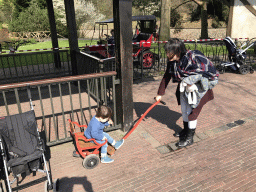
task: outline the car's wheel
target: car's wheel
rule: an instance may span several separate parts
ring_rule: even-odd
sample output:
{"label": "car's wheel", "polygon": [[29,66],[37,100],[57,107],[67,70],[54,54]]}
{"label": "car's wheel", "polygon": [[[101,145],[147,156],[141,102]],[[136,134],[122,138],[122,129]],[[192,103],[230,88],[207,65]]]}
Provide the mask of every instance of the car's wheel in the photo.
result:
{"label": "car's wheel", "polygon": [[[154,54],[150,51],[144,51],[142,56],[143,68],[145,69],[149,69],[153,67],[155,63],[155,58]],[[141,63],[141,60],[140,61]]]}
{"label": "car's wheel", "polygon": [[96,167],[99,163],[99,157],[97,155],[93,154],[86,156],[83,161],[83,167],[87,169],[92,169]]}

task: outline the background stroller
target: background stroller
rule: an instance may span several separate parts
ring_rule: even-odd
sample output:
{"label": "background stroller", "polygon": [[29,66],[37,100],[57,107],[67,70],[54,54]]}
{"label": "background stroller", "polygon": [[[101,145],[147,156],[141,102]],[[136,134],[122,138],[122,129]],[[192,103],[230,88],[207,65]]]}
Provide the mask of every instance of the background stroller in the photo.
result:
{"label": "background stroller", "polygon": [[[30,90],[28,87],[28,93],[30,104],[31,111],[26,112],[19,114],[4,117],[0,117],[0,142],[1,158],[3,166],[1,169],[4,173],[5,185],[9,192],[13,191],[12,190],[11,185],[22,176],[24,180],[24,175],[27,175],[33,172],[34,173],[37,171],[45,173],[47,177],[45,192],[54,188],[50,174],[50,172],[48,171],[46,159],[44,153],[44,145],[43,141],[40,137],[39,132],[37,126],[35,115],[32,103]],[[10,173],[13,173],[14,180],[10,182],[9,178]]]}
{"label": "background stroller", "polygon": [[231,71],[235,71],[240,73],[243,74],[243,75],[249,73],[247,72],[253,73],[254,71],[254,70],[251,66],[247,65],[245,61],[246,57],[246,51],[255,44],[256,41],[252,42],[249,46],[248,44],[251,42],[248,43],[244,43],[240,48],[245,47],[243,46],[248,45],[244,50],[240,49],[238,49],[236,45],[230,37],[227,37],[223,40],[227,48],[228,52],[229,62],[219,64],[218,66],[217,64],[217,69],[220,73],[224,73],[226,69],[227,68],[231,70]]}

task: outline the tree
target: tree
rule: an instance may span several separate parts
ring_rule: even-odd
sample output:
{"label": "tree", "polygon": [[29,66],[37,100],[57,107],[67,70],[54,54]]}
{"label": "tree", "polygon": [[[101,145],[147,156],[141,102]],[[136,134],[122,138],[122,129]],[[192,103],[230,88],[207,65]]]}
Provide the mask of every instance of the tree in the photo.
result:
{"label": "tree", "polygon": [[226,24],[228,21],[228,12],[229,14],[228,6],[225,5],[226,1],[222,1],[218,0],[214,1],[210,0],[190,0],[198,4],[198,8],[194,11],[191,14],[191,21],[193,21],[201,19],[201,38],[206,39],[204,38],[208,38],[208,24],[207,20],[210,15],[213,18],[212,27],[216,28],[220,26],[221,25],[221,21],[224,21]]}
{"label": "tree", "polygon": [[[40,3],[39,5],[37,0],[31,0],[29,7],[25,8],[22,12],[20,12],[18,17],[13,19],[9,24],[8,27],[10,31],[15,32],[24,32],[45,31],[50,31],[50,27],[49,22],[48,13],[46,8],[40,9]],[[60,22],[61,15],[60,17],[58,14],[55,14],[56,20],[56,24],[57,32],[63,36],[67,36],[67,27]]]}
{"label": "tree", "polygon": [[37,0],[32,0],[27,8],[20,12],[18,17],[13,19],[9,24],[9,30],[15,32],[19,32],[23,31],[27,32],[40,31],[48,31],[49,29],[49,21],[47,11],[47,9],[40,9],[38,3],[35,1]]}
{"label": "tree", "polygon": [[146,14],[146,10],[148,9],[152,9],[152,7],[158,7],[159,10],[159,4],[160,6],[159,2],[162,0],[133,0],[132,4],[133,6],[134,7],[138,9],[144,13],[145,14]]}
{"label": "tree", "polygon": [[8,23],[12,18],[14,7],[13,0],[5,0],[1,2],[0,13],[0,22],[4,23]]}
{"label": "tree", "polygon": [[160,32],[159,39],[162,40],[168,40],[170,37],[170,16],[171,0],[161,0],[161,13],[160,28]]}
{"label": "tree", "polygon": [[[94,25],[95,22],[101,20],[105,18],[105,16],[98,11],[93,2],[93,1],[78,0],[74,0],[74,4],[76,15],[76,19],[77,29],[84,28],[88,23]],[[66,25],[66,19],[64,5],[64,1],[62,0],[53,0],[53,4],[56,11],[55,12],[62,16],[61,22],[65,25]]]}

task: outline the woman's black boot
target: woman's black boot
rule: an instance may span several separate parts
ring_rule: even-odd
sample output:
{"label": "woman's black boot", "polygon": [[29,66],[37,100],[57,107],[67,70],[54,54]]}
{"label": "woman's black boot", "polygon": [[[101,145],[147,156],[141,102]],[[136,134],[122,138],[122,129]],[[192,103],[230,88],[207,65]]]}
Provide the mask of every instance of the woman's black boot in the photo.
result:
{"label": "woman's black boot", "polygon": [[180,148],[188,146],[193,144],[193,137],[195,133],[195,129],[188,129],[187,134],[184,138],[185,139],[180,139],[180,140],[177,144],[176,142],[176,146]]}
{"label": "woman's black boot", "polygon": [[183,120],[184,129],[180,132],[177,132],[172,135],[175,137],[180,137],[180,138],[185,136],[187,132],[188,128],[188,122],[184,122]]}

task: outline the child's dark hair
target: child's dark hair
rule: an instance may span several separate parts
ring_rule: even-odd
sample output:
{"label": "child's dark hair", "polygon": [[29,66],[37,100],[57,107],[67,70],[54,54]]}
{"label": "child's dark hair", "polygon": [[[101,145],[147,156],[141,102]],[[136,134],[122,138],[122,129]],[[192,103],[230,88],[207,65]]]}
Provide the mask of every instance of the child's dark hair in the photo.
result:
{"label": "child's dark hair", "polygon": [[180,57],[181,58],[185,55],[187,51],[184,44],[180,39],[176,38],[172,38],[170,39],[169,39],[167,43],[164,46],[164,50],[165,48],[166,53],[171,53],[172,55],[176,55]]}
{"label": "child's dark hair", "polygon": [[104,105],[100,105],[97,111],[96,116],[97,117],[99,118],[100,117],[104,119],[109,118],[113,117],[112,116],[112,111],[110,107]]}

